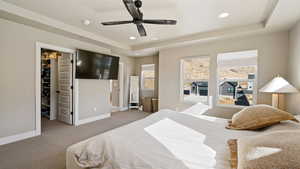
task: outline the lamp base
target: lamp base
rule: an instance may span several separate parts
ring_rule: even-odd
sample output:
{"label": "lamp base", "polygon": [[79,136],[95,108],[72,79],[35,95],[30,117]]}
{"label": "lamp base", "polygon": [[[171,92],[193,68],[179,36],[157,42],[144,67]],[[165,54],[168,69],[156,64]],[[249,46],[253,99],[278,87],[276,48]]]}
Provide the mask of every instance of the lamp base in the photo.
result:
{"label": "lamp base", "polygon": [[284,110],[285,110],[285,99],[284,94],[272,94],[272,106],[279,109]]}

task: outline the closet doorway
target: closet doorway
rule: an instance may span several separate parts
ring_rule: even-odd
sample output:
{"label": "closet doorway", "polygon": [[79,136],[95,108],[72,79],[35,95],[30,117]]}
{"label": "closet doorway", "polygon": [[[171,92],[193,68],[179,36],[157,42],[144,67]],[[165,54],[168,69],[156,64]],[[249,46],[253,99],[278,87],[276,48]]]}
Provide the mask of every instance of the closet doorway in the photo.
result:
{"label": "closet doorway", "polygon": [[47,129],[48,125],[59,124],[59,126],[64,126],[60,124],[74,125],[76,120],[75,119],[75,103],[74,66],[74,60],[75,52],[74,50],[57,47],[50,45],[39,43],[37,43],[36,80],[36,127],[37,135],[41,135],[42,126]]}

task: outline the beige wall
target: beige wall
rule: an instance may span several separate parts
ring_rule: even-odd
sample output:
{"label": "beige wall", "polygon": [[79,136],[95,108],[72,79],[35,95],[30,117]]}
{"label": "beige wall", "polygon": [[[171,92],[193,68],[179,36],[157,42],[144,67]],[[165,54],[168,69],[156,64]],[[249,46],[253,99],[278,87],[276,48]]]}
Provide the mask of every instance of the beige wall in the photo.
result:
{"label": "beige wall", "polygon": [[[103,114],[104,113],[110,113],[111,111],[110,94],[110,84],[109,80],[105,80],[81,79],[79,81],[79,91],[78,95],[79,99],[79,120],[82,120],[86,118],[92,117]],[[129,96],[129,89],[128,91],[129,82],[128,78],[129,76],[134,74],[134,65],[135,63],[133,58],[124,57],[120,57],[120,62],[124,63],[124,81],[123,106],[127,108]],[[96,50],[91,50],[94,51]]]}
{"label": "beige wall", "polygon": [[[180,102],[180,62],[181,58],[191,56],[208,56],[211,58],[210,73],[210,77],[212,77],[209,82],[210,87],[209,92],[211,96],[215,96],[216,92],[216,61],[218,53],[258,49],[259,54],[258,59],[258,88],[262,87],[266,83],[276,75],[279,74],[286,78],[287,72],[288,44],[289,44],[288,32],[279,32],[270,34],[251,36],[240,38],[235,38],[204,43],[194,44],[189,46],[183,47],[164,49],[160,51],[159,62],[159,87],[160,109],[165,108],[177,109],[186,104]],[[214,114],[218,114],[222,117],[229,117],[238,109],[220,109],[215,108]],[[258,96],[258,103],[264,103],[271,104],[271,96],[267,94],[260,94]],[[214,101],[215,103],[215,97],[212,97]]]}
{"label": "beige wall", "polygon": [[109,81],[105,80],[81,79],[79,81],[79,91],[78,95],[79,99],[79,104],[78,108],[79,116],[79,120],[82,120],[91,117],[106,113],[110,113],[111,112],[110,99],[109,101],[110,95],[109,88]]}
{"label": "beige wall", "polygon": [[[297,88],[300,89],[300,22],[298,22],[298,24],[291,30],[289,35],[290,41],[290,48],[288,72],[288,78],[289,82]],[[292,113],[296,114],[300,114],[300,108],[299,104],[300,102],[300,93],[296,94],[291,94],[287,96],[287,110]]]}
{"label": "beige wall", "polygon": [[140,93],[142,98],[143,96],[150,97],[158,97],[158,87],[159,79],[158,81],[159,73],[159,57],[157,56],[148,56],[146,57],[139,57],[135,58],[135,71],[137,76],[141,77],[141,66],[144,64],[155,64],[155,87],[154,91],[141,91]]}
{"label": "beige wall", "polygon": [[[0,19],[0,75],[1,79],[0,84],[0,138],[25,132],[35,130],[35,48],[35,44],[37,41],[63,47],[74,49],[79,48],[99,52],[110,52],[110,50],[102,48],[98,46],[65,37],[30,27],[5,20]],[[79,108],[80,112],[79,119],[82,119],[110,112],[109,97],[109,82],[102,80],[79,80]],[[126,57],[121,57],[121,62],[125,62],[126,75],[129,73],[134,73],[134,60]],[[123,101],[128,103],[128,93]],[[126,77],[126,84],[128,84]],[[94,111],[95,106],[97,110]]]}

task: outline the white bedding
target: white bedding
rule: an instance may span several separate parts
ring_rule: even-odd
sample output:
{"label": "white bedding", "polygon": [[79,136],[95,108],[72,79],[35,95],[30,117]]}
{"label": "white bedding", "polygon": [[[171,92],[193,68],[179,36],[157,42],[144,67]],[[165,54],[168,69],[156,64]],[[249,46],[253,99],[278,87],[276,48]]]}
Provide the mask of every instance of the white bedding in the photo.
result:
{"label": "white bedding", "polygon": [[[228,120],[201,115],[196,113],[198,111],[188,111],[180,113],[169,110],[162,110],[142,120],[135,122],[123,127],[105,133],[69,147],[67,151],[67,169],[95,168],[104,169],[229,169],[229,154],[227,146],[227,140],[230,139],[257,134],[257,132],[228,130],[224,128]],[[286,122],[276,125],[260,132],[266,132],[275,130],[294,129],[300,130],[300,126],[292,122]]]}

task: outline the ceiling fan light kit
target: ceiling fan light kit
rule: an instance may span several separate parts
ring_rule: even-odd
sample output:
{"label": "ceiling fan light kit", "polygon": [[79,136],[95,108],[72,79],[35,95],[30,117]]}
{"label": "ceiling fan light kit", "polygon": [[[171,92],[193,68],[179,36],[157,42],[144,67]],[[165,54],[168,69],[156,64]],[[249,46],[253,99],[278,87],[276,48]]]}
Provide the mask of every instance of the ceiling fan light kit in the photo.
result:
{"label": "ceiling fan light kit", "polygon": [[102,22],[102,25],[106,26],[117,25],[126,24],[130,24],[132,23],[136,25],[140,36],[147,36],[147,34],[143,24],[151,24],[170,25],[176,25],[177,23],[177,21],[176,20],[158,19],[143,19],[143,14],[140,10],[140,9],[142,6],[142,2],[141,0],[137,0],[133,1],[134,0],[123,0],[124,4],[126,8],[132,17],[134,19],[130,21],[118,21],[106,22]]}

